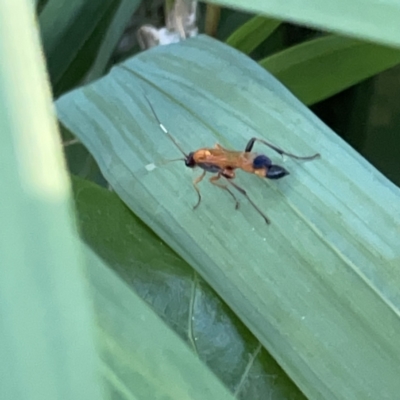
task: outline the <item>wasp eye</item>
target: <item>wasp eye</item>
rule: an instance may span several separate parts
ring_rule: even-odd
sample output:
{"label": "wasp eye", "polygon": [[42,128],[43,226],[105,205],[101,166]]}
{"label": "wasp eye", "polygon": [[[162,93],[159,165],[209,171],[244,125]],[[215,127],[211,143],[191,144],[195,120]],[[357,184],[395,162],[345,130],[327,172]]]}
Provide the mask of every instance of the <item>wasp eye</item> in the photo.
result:
{"label": "wasp eye", "polygon": [[258,155],[260,156],[256,156],[253,161],[253,167],[254,169],[267,168],[271,166],[272,164],[272,163],[271,159],[264,155]]}

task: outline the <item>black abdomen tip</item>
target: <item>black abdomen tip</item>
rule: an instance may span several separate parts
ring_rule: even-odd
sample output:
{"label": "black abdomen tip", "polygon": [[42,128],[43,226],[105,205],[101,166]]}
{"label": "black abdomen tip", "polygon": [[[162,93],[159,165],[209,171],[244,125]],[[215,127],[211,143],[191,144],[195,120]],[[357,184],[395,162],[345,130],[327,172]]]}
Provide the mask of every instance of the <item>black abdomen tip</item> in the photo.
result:
{"label": "black abdomen tip", "polygon": [[267,172],[266,177],[270,179],[279,179],[289,174],[289,172],[284,168],[278,165],[272,165],[268,168]]}

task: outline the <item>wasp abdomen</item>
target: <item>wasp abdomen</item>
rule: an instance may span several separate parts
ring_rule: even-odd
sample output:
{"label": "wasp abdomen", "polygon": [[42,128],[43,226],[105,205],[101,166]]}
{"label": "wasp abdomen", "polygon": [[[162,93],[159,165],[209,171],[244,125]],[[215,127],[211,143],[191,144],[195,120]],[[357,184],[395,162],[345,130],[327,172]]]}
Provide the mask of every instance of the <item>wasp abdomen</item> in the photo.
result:
{"label": "wasp abdomen", "polygon": [[272,162],[270,158],[264,155],[259,155],[255,157],[253,161],[253,168],[256,169],[265,168],[269,168],[272,164]]}

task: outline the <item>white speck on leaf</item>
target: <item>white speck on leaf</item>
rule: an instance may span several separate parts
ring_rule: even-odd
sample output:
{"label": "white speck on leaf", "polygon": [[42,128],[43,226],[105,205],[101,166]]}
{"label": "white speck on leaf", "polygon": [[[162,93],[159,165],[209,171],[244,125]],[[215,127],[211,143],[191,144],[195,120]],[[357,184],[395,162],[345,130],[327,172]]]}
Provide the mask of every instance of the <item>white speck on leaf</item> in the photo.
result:
{"label": "white speck on leaf", "polygon": [[145,166],[146,170],[150,172],[157,168],[155,164],[152,163]]}

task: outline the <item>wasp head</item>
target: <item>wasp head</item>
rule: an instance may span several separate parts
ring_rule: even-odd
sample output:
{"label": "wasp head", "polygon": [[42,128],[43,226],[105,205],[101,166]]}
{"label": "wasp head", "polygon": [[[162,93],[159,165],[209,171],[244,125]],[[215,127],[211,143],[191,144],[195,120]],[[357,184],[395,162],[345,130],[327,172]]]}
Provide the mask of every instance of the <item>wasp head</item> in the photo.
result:
{"label": "wasp head", "polygon": [[194,168],[196,165],[196,163],[193,156],[194,154],[195,153],[191,152],[186,156],[185,161],[185,165],[190,168]]}

